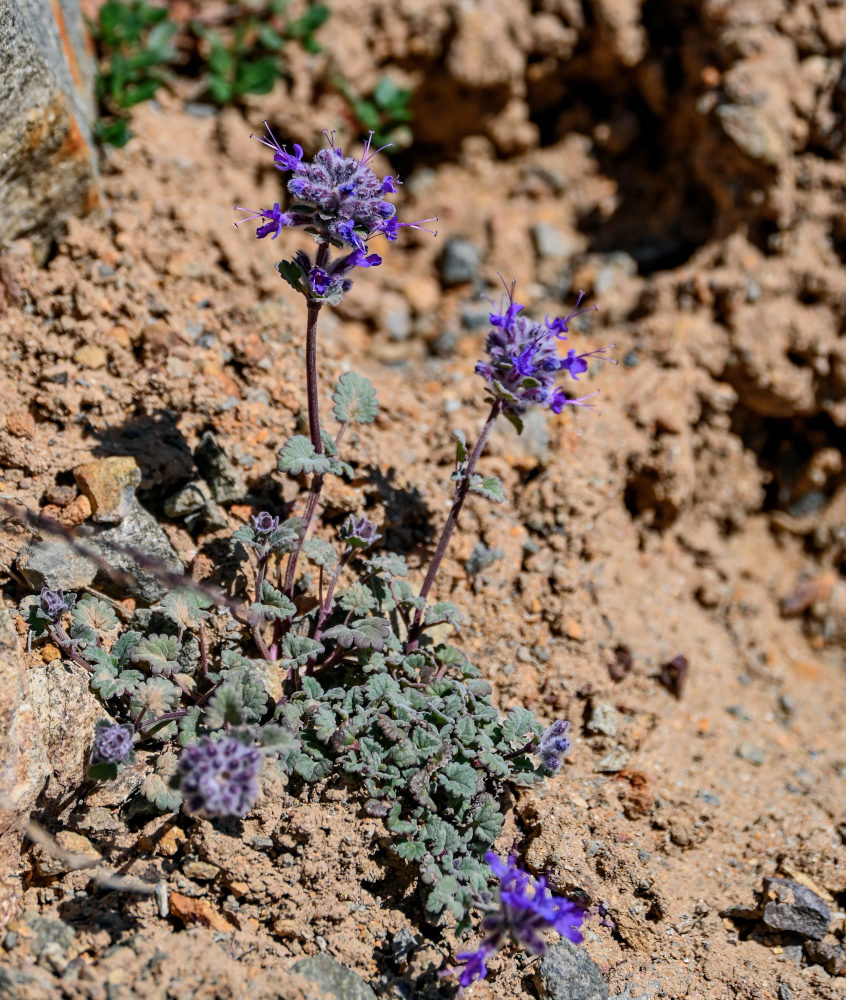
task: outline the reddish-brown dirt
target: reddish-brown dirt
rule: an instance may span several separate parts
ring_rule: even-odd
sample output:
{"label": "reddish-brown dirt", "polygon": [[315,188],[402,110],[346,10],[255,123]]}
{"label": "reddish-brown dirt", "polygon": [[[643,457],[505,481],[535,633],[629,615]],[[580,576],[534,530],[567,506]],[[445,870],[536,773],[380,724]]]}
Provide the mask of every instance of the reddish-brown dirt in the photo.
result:
{"label": "reddish-brown dirt", "polygon": [[[460,642],[495,687],[500,706],[527,705],[544,720],[569,717],[576,733],[572,755],[556,780],[511,802],[503,850],[516,838],[531,870],[549,873],[551,887],[606,905],[609,920],[588,922],[585,945],[615,996],[758,1000],[844,996],[844,979],[722,913],[755,900],[763,877],[778,871],[810,881],[832,906],[834,943],[842,942],[846,885],[844,644],[846,640],[846,474],[843,467],[846,375],[846,229],[843,222],[846,7],[809,0],[647,2],[431,3],[336,0],[319,58],[292,53],[293,84],[244,110],[201,115],[174,95],[136,111],[131,144],[103,156],[103,211],[74,223],[45,269],[35,268],[24,243],[0,257],[0,495],[38,509],[92,456],[133,454],[144,473],[138,496],[158,517],[186,564],[201,566],[227,532],[196,537],[162,515],[163,500],[192,475],[191,449],[210,428],[246,477],[244,502],[228,506],[231,528],[255,510],[295,499],[297,484],[274,471],[277,447],[304,422],[303,308],[272,265],[297,247],[295,233],[260,242],[232,226],[232,205],[260,206],[279,199],[279,177],[251,133],[266,116],[283,136],[313,149],[321,126],[344,128],[341,102],[318,85],[332,59],[365,90],[388,68],[415,87],[414,146],[401,156],[400,218],[439,216],[439,237],[408,231],[386,250],[384,264],[361,275],[341,310],[321,317],[323,385],[350,366],[372,378],[383,406],[379,421],[353,444],[375,475],[359,490],[336,485],[328,494],[329,512],[368,510],[418,572],[446,515],[455,427],[472,436],[484,417],[483,386],[473,370],[484,340],[482,292],[493,296],[501,271],[537,316],[562,313],[580,288],[598,305],[572,338],[580,349],[613,343],[618,366],[598,365],[584,383],[601,410],[533,418],[521,439],[508,426],[495,430],[483,464],[507,485],[507,503],[469,505],[437,586],[471,617]],[[120,813],[120,792],[84,794],[60,815],[123,871],[167,884],[208,909],[205,918],[161,918],[154,900],[88,889],[85,872],[44,878],[23,855],[21,911],[3,963],[28,973],[8,996],[272,996],[272,982],[299,957],[327,950],[389,997],[450,995],[436,975],[455,941],[421,924],[414,891],[380,846],[387,833],[333,786],[301,794],[268,790],[240,840],[184,815],[139,828]],[[534,959],[506,951],[473,996],[499,999],[536,996]],[[480,248],[479,282],[442,288],[437,258],[454,235]],[[77,932],[62,958],[37,962],[37,914],[65,919]],[[400,973],[383,957],[391,935],[408,926],[424,941]],[[2,554],[9,599],[23,596],[11,567],[25,533],[9,529]],[[464,566],[480,541],[502,556],[471,577]],[[601,705],[613,708],[617,735],[591,732],[590,718]],[[626,762],[616,772],[600,762],[613,753]]]}

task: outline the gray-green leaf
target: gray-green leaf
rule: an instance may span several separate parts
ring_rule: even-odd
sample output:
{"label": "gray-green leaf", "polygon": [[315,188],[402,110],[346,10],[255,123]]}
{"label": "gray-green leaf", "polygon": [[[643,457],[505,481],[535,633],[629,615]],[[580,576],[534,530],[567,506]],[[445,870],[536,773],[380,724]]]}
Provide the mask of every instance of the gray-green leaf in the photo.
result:
{"label": "gray-green leaf", "polygon": [[295,435],[285,444],[279,453],[277,466],[279,470],[295,475],[303,473],[312,474],[322,474],[330,471],[330,460],[326,455],[318,454],[309,438],[302,435]]}
{"label": "gray-green leaf", "polygon": [[501,481],[498,477],[491,475],[483,477],[475,474],[471,478],[469,488],[470,491],[487,499],[495,503],[501,503],[506,499],[506,495],[504,487]]}
{"label": "gray-green leaf", "polygon": [[130,656],[132,662],[146,667],[155,675],[171,676],[178,668],[178,657],[180,646],[177,636],[160,634],[141,639],[134,647]]}
{"label": "gray-green leaf", "polygon": [[334,406],[333,411],[335,418],[341,423],[349,422],[361,424],[373,423],[378,412],[378,403],[375,391],[368,379],[353,372],[346,372],[340,378],[333,393]]}

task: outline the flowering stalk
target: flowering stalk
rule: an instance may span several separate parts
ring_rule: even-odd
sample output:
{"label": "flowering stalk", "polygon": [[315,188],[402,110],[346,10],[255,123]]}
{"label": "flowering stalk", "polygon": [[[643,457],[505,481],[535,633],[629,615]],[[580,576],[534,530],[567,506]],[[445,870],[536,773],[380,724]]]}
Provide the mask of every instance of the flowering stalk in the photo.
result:
{"label": "flowering stalk", "polygon": [[[317,455],[323,454],[323,445],[320,427],[317,361],[317,322],[322,303],[310,298],[307,303],[306,360],[308,418],[310,440]],[[312,521],[316,512],[320,494],[324,483],[324,475],[319,473],[314,475],[306,504],[299,536],[288,560],[283,591],[287,597],[292,597],[298,560]],[[323,242],[317,252],[317,266],[324,266],[329,253],[329,244]]]}
{"label": "flowering stalk", "polygon": [[[453,503],[419,595],[425,602],[434,583],[457,523],[458,518],[467,496],[472,478],[494,424],[503,409],[503,401],[495,398],[490,412],[468,459],[464,474],[457,486]],[[424,606],[417,609],[409,633],[408,652],[414,651],[417,647],[422,629]]]}
{"label": "flowering stalk", "polygon": [[[452,507],[419,595],[425,601],[433,585],[467,495],[473,486],[475,469],[497,416],[504,414],[520,432],[522,428],[521,416],[532,406],[545,406],[559,414],[566,405],[592,406],[586,401],[594,395],[572,399],[555,383],[558,372],[565,372],[575,381],[588,370],[590,357],[608,360],[604,355],[615,345],[580,354],[570,348],[564,358],[560,355],[558,341],[567,340],[568,324],[576,317],[595,308],[579,309],[584,293],[580,292],[575,307],[568,315],[539,323],[520,315],[525,306],[514,300],[516,280],[505,286],[506,296],[499,308],[490,314],[491,329],[486,341],[487,360],[478,362],[475,370],[486,382],[493,399],[492,408],[459,481]],[[416,612],[409,631],[408,651],[416,650],[423,630],[425,603]]]}
{"label": "flowering stalk", "polygon": [[[424,224],[436,218],[409,223],[397,221],[395,207],[385,197],[398,191],[396,179],[391,175],[381,178],[374,173],[370,162],[379,151],[371,149],[372,131],[359,160],[344,155],[340,146],[336,146],[334,132],[325,132],[329,147],[318,151],[311,161],[305,160],[302,147],[294,143],[292,153],[280,144],[265,121],[267,135],[255,138],[272,151],[276,169],[291,175],[286,185],[293,202],[286,212],[276,202],[270,209],[235,209],[249,213],[243,221],[258,219],[257,237],[276,239],[284,228],[301,228],[319,244],[314,259],[300,249],[290,261],[280,261],[276,267],[282,277],[307,299],[306,363],[309,436],[316,457],[325,454],[319,417],[317,361],[317,317],[324,302],[337,306],[352,285],[350,274],[356,269],[378,266],[383,260],[377,253],[368,253],[368,241],[382,235],[390,242],[396,241],[400,228],[426,229]],[[293,595],[298,560],[315,515],[324,482],[324,471],[315,469],[298,539],[288,559],[282,591],[290,599]],[[342,252],[330,261],[330,246]],[[274,650],[282,629],[278,627],[270,653]]]}

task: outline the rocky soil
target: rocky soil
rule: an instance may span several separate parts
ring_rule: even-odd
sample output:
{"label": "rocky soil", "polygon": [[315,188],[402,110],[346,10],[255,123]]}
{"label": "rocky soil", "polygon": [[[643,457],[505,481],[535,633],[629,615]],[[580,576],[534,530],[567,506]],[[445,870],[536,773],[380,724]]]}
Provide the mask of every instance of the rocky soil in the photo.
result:
{"label": "rocky soil", "polygon": [[[484,415],[482,381],[474,374],[499,273],[513,277],[536,315],[562,313],[580,288],[599,304],[573,335],[580,348],[614,343],[619,364],[591,371],[601,413],[534,414],[521,438],[506,426],[493,434],[484,466],[506,482],[506,504],[468,506],[438,588],[472,616],[460,641],[495,686],[500,706],[526,705],[546,721],[567,716],[578,735],[563,774],[540,790],[514,796],[501,850],[515,843],[531,869],[593,907],[583,950],[557,948],[543,961],[506,951],[474,997],[827,999],[845,995],[846,777],[844,674],[846,571],[846,226],[843,222],[846,7],[819,0],[518,2],[333,1],[318,57],[292,51],[290,87],[240,110],[211,113],[180,91],[136,111],[130,145],[102,155],[102,209],[69,227],[43,269],[20,240],[0,256],[0,498],[97,531],[121,531],[134,516],[144,539],[203,579],[211,575],[230,532],[253,511],[295,501],[299,485],[276,472],[276,449],[304,420],[302,307],[272,267],[296,237],[260,242],[232,226],[234,204],[258,207],[279,199],[278,176],[251,134],[268,117],[280,135],[314,148],[321,127],[346,128],[342,102],[320,82],[337,65],[365,91],[386,69],[415,87],[414,146],[393,160],[402,177],[400,218],[440,217],[438,238],[409,231],[360,279],[340,311],[321,317],[325,383],[350,366],[373,380],[383,405],[378,424],[353,442],[366,477],[328,492],[328,517],[367,511],[416,569],[430,552],[448,505],[454,427],[473,435]],[[414,886],[386,853],[382,821],[363,816],[341,786],[269,789],[242,827],[134,813],[125,806],[150,764],[142,758],[116,785],[92,786],[83,773],[97,707],[77,670],[44,645],[29,649],[14,607],[44,572],[86,572],[96,588],[131,602],[154,599],[147,590],[122,590],[55,550],[34,567],[30,531],[10,518],[1,540],[5,606],[0,711],[3,802],[0,997],[162,997],[451,997],[455,985],[437,976],[457,947],[448,929],[424,925]],[[19,824],[29,812],[57,837],[63,854],[28,843],[19,855]],[[99,882],[72,857],[97,857],[147,894]],[[171,498],[199,479],[209,492],[189,513]],[[229,461],[209,462],[209,431]]]}

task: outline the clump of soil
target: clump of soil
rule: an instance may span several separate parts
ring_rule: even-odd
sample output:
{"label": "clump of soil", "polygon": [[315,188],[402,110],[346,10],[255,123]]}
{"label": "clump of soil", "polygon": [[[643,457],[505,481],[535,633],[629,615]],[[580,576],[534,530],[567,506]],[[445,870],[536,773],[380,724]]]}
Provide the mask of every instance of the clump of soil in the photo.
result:
{"label": "clump of soil", "polygon": [[[497,270],[515,277],[536,315],[560,314],[576,288],[585,288],[600,307],[572,336],[579,349],[614,343],[619,365],[592,372],[602,414],[533,415],[522,438],[506,427],[495,431],[483,465],[506,483],[506,504],[468,506],[438,587],[473,619],[459,640],[495,686],[500,706],[526,705],[545,720],[571,719],[575,749],[557,780],[515,799],[501,850],[516,842],[531,869],[594,906],[584,945],[617,995],[755,999],[843,995],[836,962],[811,961],[796,941],[722,914],[753,903],[766,875],[809,879],[833,910],[831,947],[841,947],[845,898],[843,700],[846,367],[842,133],[842,12],[826,5],[602,2],[529,6],[435,4],[422,22],[414,4],[338,4],[326,26],[326,60],[339,52],[365,77],[391,67],[415,84],[417,150],[403,155],[402,219],[440,217],[438,240],[411,231],[359,280],[341,310],[321,317],[324,384],[349,366],[372,378],[383,406],[378,425],[354,443],[371,474],[365,483],[328,492],[329,518],[365,508],[417,571],[427,560],[445,514],[456,427],[472,436],[483,418],[482,381],[474,374]],[[99,455],[133,455],[143,472],[139,497],[159,518],[184,563],[207,576],[226,536],[253,511],[294,501],[298,485],[275,472],[277,447],[304,424],[303,309],[272,267],[294,245],[257,241],[232,226],[231,204],[264,205],[278,199],[278,176],[250,132],[266,117],[305,146],[339,115],[336,97],[320,90],[321,64],[296,55],[291,90],[241,111],[205,115],[173,98],[137,110],[132,144],[104,155],[104,214],[74,223],[44,270],[20,243],[3,256],[0,322],[0,455],[3,498],[58,516],[77,500],[71,470]],[[364,816],[339,783],[317,789],[271,788],[242,826],[126,814],[127,788],[79,787],[39,805],[48,828],[77,833],[125,875],[166,883],[176,903],[163,918],[155,898],[93,888],[85,871],[44,873],[32,851],[22,858],[20,912],[4,942],[14,996],[191,995],[311,995],[297,978],[277,984],[295,960],[327,951],[372,983],[380,996],[449,996],[451,987],[435,975],[455,941],[423,922],[413,879],[389,859],[382,822]],[[192,450],[211,429],[245,480],[245,496],[226,505],[228,528],[197,534],[163,514],[165,500],[196,475]],[[500,999],[533,995],[534,960],[506,955],[475,994]],[[479,261],[471,280],[449,283],[441,255],[450,236],[474,243]],[[25,532],[9,529],[2,552],[9,600],[23,595],[12,567]],[[45,669],[37,649],[28,669]]]}

